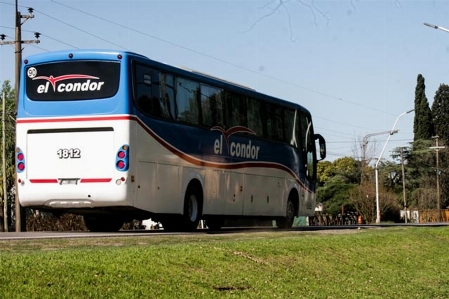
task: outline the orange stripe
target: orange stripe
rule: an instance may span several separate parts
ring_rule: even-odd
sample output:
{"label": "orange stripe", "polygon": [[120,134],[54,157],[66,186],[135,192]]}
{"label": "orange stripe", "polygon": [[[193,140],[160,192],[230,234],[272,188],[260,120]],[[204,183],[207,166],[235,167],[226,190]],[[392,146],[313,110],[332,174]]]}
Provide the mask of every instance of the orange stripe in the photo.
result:
{"label": "orange stripe", "polygon": [[135,116],[127,115],[125,116],[119,116],[97,117],[92,117],[60,118],[54,118],[50,119],[46,118],[42,119],[18,119],[17,118],[16,123],[47,123],[64,122],[68,122],[89,121],[94,121],[115,120],[135,120],[136,118]]}
{"label": "orange stripe", "polygon": [[58,180],[56,179],[30,179],[30,182],[33,183],[58,183]]}
{"label": "orange stripe", "polygon": [[80,183],[107,183],[111,181],[113,179],[111,178],[88,178],[84,179],[82,179],[81,178]]}

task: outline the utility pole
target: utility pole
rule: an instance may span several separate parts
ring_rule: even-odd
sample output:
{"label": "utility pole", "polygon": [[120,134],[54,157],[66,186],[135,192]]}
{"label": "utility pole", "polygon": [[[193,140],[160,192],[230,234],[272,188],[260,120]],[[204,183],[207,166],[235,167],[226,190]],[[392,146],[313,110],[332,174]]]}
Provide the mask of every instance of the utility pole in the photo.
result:
{"label": "utility pole", "polygon": [[403,153],[403,147],[401,147],[400,150],[401,161],[402,169],[402,175],[403,193],[403,198],[405,214],[405,222],[407,225],[408,219],[406,196],[405,185],[406,187],[405,178],[405,171]]}
{"label": "utility pole", "polygon": [[436,139],[436,146],[432,147],[429,148],[434,149],[435,149],[436,153],[436,182],[437,202],[437,213],[438,213],[437,217],[437,221],[440,222],[441,222],[441,202],[440,197],[439,174],[439,150],[445,148],[445,146],[439,146],[439,136],[434,136],[431,138]]}
{"label": "utility pole", "polygon": [[[17,113],[17,106],[19,94],[20,82],[20,76],[22,57],[22,44],[40,43],[39,39],[40,33],[35,31],[36,40],[22,40],[21,33],[21,26],[29,19],[34,18],[33,12],[33,8],[28,8],[29,15],[22,15],[18,10],[18,0],[15,0],[15,41],[4,41],[6,36],[4,34],[0,34],[0,45],[13,44],[15,45],[15,109]],[[19,200],[17,184],[17,180],[15,179],[15,220],[16,232],[18,232],[26,230],[26,221],[24,213],[24,209],[21,208]]]}
{"label": "utility pole", "polygon": [[2,125],[2,174],[3,182],[2,180],[3,186],[3,209],[4,231],[8,232],[8,207],[7,193],[6,182],[6,151],[5,147],[6,147],[5,137],[5,107],[6,97],[5,92],[3,92],[2,101],[2,119],[1,117]]}

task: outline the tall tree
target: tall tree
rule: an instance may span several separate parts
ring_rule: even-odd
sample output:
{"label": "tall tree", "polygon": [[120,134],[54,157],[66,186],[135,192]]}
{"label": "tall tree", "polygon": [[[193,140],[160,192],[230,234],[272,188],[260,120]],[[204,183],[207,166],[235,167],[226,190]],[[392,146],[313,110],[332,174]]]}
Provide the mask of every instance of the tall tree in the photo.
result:
{"label": "tall tree", "polygon": [[426,140],[431,138],[433,134],[432,115],[429,105],[428,101],[425,94],[425,79],[420,73],[417,78],[417,85],[415,91],[415,103],[414,134],[414,141],[421,139]]}
{"label": "tall tree", "polygon": [[432,106],[432,116],[436,135],[438,135],[443,142],[448,145],[449,135],[449,86],[445,84],[441,84],[436,92]]}
{"label": "tall tree", "polygon": [[[441,207],[446,207],[448,203],[449,191],[449,184],[445,183],[449,180],[449,175],[448,171],[449,167],[449,157],[447,153],[449,144],[449,86],[445,84],[441,84],[438,89],[435,95],[432,107],[432,115],[435,129],[435,133],[438,137],[438,145],[447,147],[444,149],[440,150],[438,159],[439,169],[436,169],[436,163],[434,164],[434,177],[438,179],[441,187],[440,191]],[[436,146],[436,143],[432,144]],[[438,182],[435,182],[435,186]]]}
{"label": "tall tree", "polygon": [[[15,94],[14,90],[11,86],[10,81],[7,80],[3,82],[0,94],[0,100],[2,96],[5,92],[6,103],[5,104],[5,111],[2,111],[2,105],[0,105],[0,111],[5,117],[5,152],[6,168],[5,173],[0,172],[1,173],[0,186],[0,198],[4,198],[3,190],[6,189],[7,192],[6,197],[8,205],[7,206],[8,226],[11,226],[13,222],[11,218],[13,207],[14,209],[14,191],[15,169],[15,98]],[[3,188],[3,177],[6,177],[6,188]],[[1,130],[3,125],[0,121],[0,128]],[[0,157],[1,155],[2,151],[0,151]],[[3,219],[1,219],[2,223],[3,225]],[[3,211],[3,206],[1,208]]]}

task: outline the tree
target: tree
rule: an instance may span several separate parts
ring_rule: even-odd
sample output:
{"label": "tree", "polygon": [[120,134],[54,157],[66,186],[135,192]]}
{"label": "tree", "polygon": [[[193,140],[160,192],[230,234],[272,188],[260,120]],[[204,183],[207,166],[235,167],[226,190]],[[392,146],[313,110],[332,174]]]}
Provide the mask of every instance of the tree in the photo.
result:
{"label": "tree", "polygon": [[[449,144],[449,86],[445,84],[441,84],[438,89],[435,95],[432,107],[432,114],[435,131],[435,135],[439,137],[438,142],[438,146],[446,145],[446,149],[440,150],[439,159],[439,167],[438,174],[441,185],[441,191],[440,193],[441,203],[443,207],[448,204],[449,190],[449,185],[446,183],[449,178],[448,167],[449,169],[449,158],[447,154],[447,147]],[[436,186],[436,161],[432,164],[432,176],[435,180],[434,186]],[[432,152],[433,156],[435,156],[435,152]]]}
{"label": "tree", "polygon": [[332,162],[328,161],[321,161],[323,162],[319,162],[317,166],[317,182],[319,186],[321,186],[333,176],[333,166]]}
{"label": "tree", "polygon": [[[6,169],[5,173],[2,173],[2,177],[0,181],[0,198],[4,198],[3,190],[6,189],[7,195],[7,213],[3,216],[8,216],[8,221],[7,226],[10,227],[13,223],[11,215],[14,208],[14,196],[15,174],[15,102],[15,93],[8,80],[3,82],[1,92],[1,96],[5,93],[6,102],[5,105],[5,111],[2,111],[1,105],[0,110],[5,116],[5,151]],[[3,176],[6,176],[6,188],[3,188]],[[3,226],[4,222],[2,218],[0,229],[4,230],[7,229]],[[1,129],[3,125],[0,123]],[[1,208],[3,209],[3,204]]]}
{"label": "tree", "polygon": [[435,95],[433,104],[432,105],[432,117],[435,130],[435,134],[439,136],[446,145],[449,138],[449,86],[445,84],[440,84],[440,85]]}
{"label": "tree", "polygon": [[[349,202],[363,218],[366,223],[373,223],[376,219],[376,204],[375,189],[373,184],[363,184],[357,186],[350,190],[349,195]],[[394,194],[388,191],[382,185],[379,189],[379,207],[381,215],[384,215],[388,213],[392,214],[396,214],[399,209],[397,201]],[[386,217],[382,216],[383,220]]]}
{"label": "tree", "polygon": [[435,165],[435,152],[428,147],[432,146],[432,140],[420,140],[416,140],[412,145],[411,150],[405,152],[404,158],[407,162],[407,174],[406,186],[407,190],[411,190],[410,196],[407,200],[408,206],[412,208],[414,207],[419,208],[423,206],[430,206],[427,202],[431,198],[423,195],[429,195],[435,192],[435,174],[433,165]]}
{"label": "tree", "polygon": [[421,139],[427,140],[431,138],[433,134],[432,113],[429,107],[429,104],[425,94],[425,79],[420,73],[417,78],[417,85],[415,91],[415,102],[414,135],[414,141]]}
{"label": "tree", "polygon": [[333,162],[334,168],[334,173],[337,175],[341,176],[345,182],[349,183],[356,184],[360,183],[361,173],[360,161],[358,161],[351,157],[344,157],[342,158],[337,159]]}
{"label": "tree", "polygon": [[327,161],[318,163],[318,177],[319,187],[317,191],[317,200],[324,205],[325,212],[330,214],[335,215],[341,212],[343,206],[349,206],[349,191],[360,182],[360,171],[359,162],[353,158],[349,157],[343,157],[331,162]]}

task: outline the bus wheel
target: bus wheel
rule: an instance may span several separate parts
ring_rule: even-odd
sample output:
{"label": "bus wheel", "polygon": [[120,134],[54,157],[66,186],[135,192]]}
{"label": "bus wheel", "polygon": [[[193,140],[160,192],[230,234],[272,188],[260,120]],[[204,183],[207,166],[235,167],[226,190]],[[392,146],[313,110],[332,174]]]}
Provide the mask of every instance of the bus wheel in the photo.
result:
{"label": "bus wheel", "polygon": [[84,215],[84,221],[85,225],[89,231],[94,232],[116,232],[122,228],[124,221],[118,217],[111,215]]}
{"label": "bus wheel", "polygon": [[209,230],[220,230],[224,223],[224,218],[220,217],[216,217],[212,219],[207,219],[206,222],[206,226],[207,226]]}
{"label": "bus wheel", "polygon": [[193,185],[192,185],[187,188],[184,203],[183,226],[184,230],[188,231],[192,231],[197,229],[199,222],[201,218],[201,210],[202,194],[199,188]]}
{"label": "bus wheel", "polygon": [[167,217],[162,219],[161,221],[164,231],[173,232],[178,231],[179,229],[178,223],[179,221],[179,217],[178,217],[172,216],[174,217]]}
{"label": "bus wheel", "polygon": [[293,202],[290,200],[288,200],[287,204],[286,215],[285,217],[281,217],[278,219],[277,220],[277,224],[278,228],[283,229],[287,229],[292,227],[295,215],[295,208]]}

